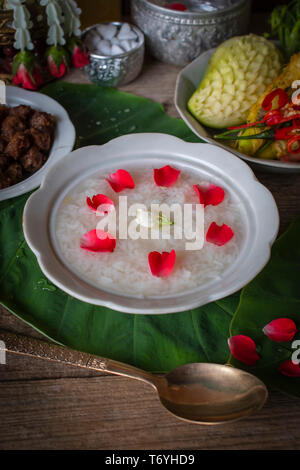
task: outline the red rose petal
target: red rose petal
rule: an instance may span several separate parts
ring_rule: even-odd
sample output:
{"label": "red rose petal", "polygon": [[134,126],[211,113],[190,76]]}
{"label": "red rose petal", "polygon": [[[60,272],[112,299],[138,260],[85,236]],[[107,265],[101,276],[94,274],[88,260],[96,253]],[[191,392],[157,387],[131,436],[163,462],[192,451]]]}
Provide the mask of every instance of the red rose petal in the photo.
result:
{"label": "red rose petal", "polygon": [[176,182],[180,173],[180,170],[175,169],[168,165],[166,165],[166,166],[159,169],[154,169],[153,171],[153,175],[155,183],[158,186],[170,187],[171,186]]}
{"label": "red rose petal", "polygon": [[270,339],[276,342],[291,341],[294,337],[297,331],[296,325],[294,321],[288,318],[280,318],[272,321],[263,328],[264,334]]}
{"label": "red rose petal", "polygon": [[[97,194],[92,197],[92,199],[88,197],[86,199],[87,204],[89,208],[95,211],[98,211],[102,215],[109,213],[114,205],[113,201],[109,198],[106,196],[102,194]],[[102,206],[104,207],[99,207]]]}
{"label": "red rose petal", "polygon": [[178,2],[175,2],[170,4],[166,7],[169,9],[175,10],[178,11],[186,11],[187,9],[186,5],[183,4]]}
{"label": "red rose petal", "polygon": [[132,189],[136,186],[135,185],[134,181],[130,174],[130,173],[125,170],[121,169],[119,169],[114,173],[110,174],[108,178],[106,178],[106,180],[110,185],[114,191],[118,193],[119,192],[123,191],[125,189]]}
{"label": "red rose petal", "polygon": [[207,183],[203,183],[205,184],[197,185],[193,185],[193,187],[196,192],[200,202],[202,205],[203,203],[206,208],[207,205],[211,205],[215,206],[219,204],[224,200],[225,194],[224,190],[220,187],[213,184]]}
{"label": "red rose petal", "polygon": [[95,252],[113,252],[116,246],[116,239],[110,234],[104,231],[96,229],[94,229],[82,235],[80,242],[80,247],[88,251]]}
{"label": "red rose petal", "polygon": [[153,276],[162,277],[168,277],[171,273],[173,269],[175,263],[176,257],[176,253],[173,249],[170,253],[166,252],[161,253],[154,251],[149,253],[148,258],[150,269]]}
{"label": "red rose petal", "polygon": [[300,364],[297,364],[295,363],[291,360],[287,360],[280,365],[278,369],[283,375],[290,377],[300,377]]}
{"label": "red rose petal", "polygon": [[228,343],[232,356],[238,360],[248,365],[253,365],[260,359],[256,351],[256,346],[254,341],[250,337],[243,335],[237,335],[229,338]]}
{"label": "red rose petal", "polygon": [[220,226],[218,225],[214,222],[212,222],[208,229],[206,236],[206,241],[210,243],[212,243],[218,246],[222,246],[228,242],[233,238],[234,234],[233,230],[228,226],[224,224]]}

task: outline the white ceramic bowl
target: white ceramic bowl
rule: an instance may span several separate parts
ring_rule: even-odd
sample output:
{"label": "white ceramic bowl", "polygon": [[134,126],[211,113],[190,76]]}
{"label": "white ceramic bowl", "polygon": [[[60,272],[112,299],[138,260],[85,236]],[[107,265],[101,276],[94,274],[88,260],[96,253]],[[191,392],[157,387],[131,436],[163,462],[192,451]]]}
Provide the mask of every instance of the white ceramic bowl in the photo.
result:
{"label": "white ceramic bowl", "polygon": [[28,105],[35,109],[47,112],[55,116],[57,120],[57,125],[51,150],[47,160],[40,170],[24,180],[10,187],[0,190],[0,201],[21,195],[38,187],[43,177],[51,166],[72,150],[75,140],[75,129],[65,109],[57,102],[53,99],[43,94],[26,90],[12,86],[6,86],[6,100],[8,106]]}
{"label": "white ceramic bowl", "polygon": [[[40,189],[30,196],[24,210],[24,233],[27,242],[37,257],[39,265],[46,276],[57,286],[69,294],[79,299],[93,304],[100,305],[124,312],[148,314],[177,312],[195,308],[226,296],[240,289],[258,274],[269,259],[271,246],[277,235],[279,220],[277,206],[271,194],[255,177],[251,169],[241,160],[221,148],[207,144],[186,143],[180,139],[164,134],[149,134],[128,135],[117,138],[104,145],[83,147],[69,154],[51,168],[42,182]],[[133,164],[162,166],[168,164],[188,169],[222,185],[227,192],[238,198],[245,223],[243,243],[237,259],[221,278],[200,286],[195,290],[175,295],[147,298],[139,298],[113,293],[93,286],[78,276],[59,256],[59,250],[55,235],[55,226],[56,214],[60,203],[71,189],[84,179],[101,170],[105,173],[109,168],[124,168]]]}
{"label": "white ceramic bowl", "polygon": [[212,138],[214,131],[203,126],[194,118],[187,108],[187,104],[190,98],[201,82],[206,70],[209,60],[215,49],[210,49],[202,54],[187,66],[179,73],[176,84],[175,93],[175,105],[181,117],[195,134],[205,141],[218,146],[232,153],[246,161],[253,166],[264,170],[283,173],[290,172],[300,172],[300,162],[286,162],[252,157],[238,151]]}

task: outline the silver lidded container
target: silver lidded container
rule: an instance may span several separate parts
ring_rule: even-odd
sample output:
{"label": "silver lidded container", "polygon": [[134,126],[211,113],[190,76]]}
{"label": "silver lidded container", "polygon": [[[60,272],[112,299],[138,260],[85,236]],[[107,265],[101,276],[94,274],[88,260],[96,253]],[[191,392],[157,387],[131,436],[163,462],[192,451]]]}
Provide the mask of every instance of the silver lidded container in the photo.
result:
{"label": "silver lidded container", "polygon": [[[148,50],[157,59],[170,64],[181,66],[185,66],[205,51],[218,46],[228,38],[247,33],[251,9],[251,0],[213,0],[209,1],[193,0],[187,0],[183,2],[192,7],[186,11],[177,11],[162,7],[172,2],[165,0],[131,0],[131,10],[132,20],[144,33]],[[214,4],[210,11],[201,8]]]}
{"label": "silver lidded container", "polygon": [[[90,64],[84,67],[91,81],[99,85],[104,86],[118,87],[119,86],[124,85],[134,80],[140,73],[143,65],[145,48],[143,33],[134,25],[130,25],[133,31],[137,34],[138,42],[136,47],[122,54],[109,56],[101,55],[92,51],[90,53]],[[108,23],[100,23],[91,26],[84,30],[82,36],[83,44],[88,34],[88,33],[101,24],[110,24]],[[118,27],[121,27],[122,23],[118,22],[112,22],[112,24]]]}

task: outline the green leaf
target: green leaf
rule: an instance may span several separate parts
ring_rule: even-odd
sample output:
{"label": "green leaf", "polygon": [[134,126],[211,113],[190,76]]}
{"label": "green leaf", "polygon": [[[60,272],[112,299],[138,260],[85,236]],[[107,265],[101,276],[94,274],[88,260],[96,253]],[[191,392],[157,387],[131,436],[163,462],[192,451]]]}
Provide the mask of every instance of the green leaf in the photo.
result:
{"label": "green leaf", "polygon": [[[229,335],[229,326],[234,312],[239,301],[239,293],[230,297],[194,310],[176,314],[162,315],[130,315],[81,302],[69,296],[50,283],[41,272],[34,255],[25,243],[22,230],[22,213],[29,194],[0,203],[0,302],[16,315],[42,333],[57,342],[73,348],[126,362],[151,371],[164,372],[185,363],[202,361],[225,363],[228,358],[227,339]],[[61,103],[67,110],[76,128],[77,136],[76,146],[102,144],[113,138],[123,134],[135,132],[162,132],[174,135],[191,142],[200,142],[181,120],[168,117],[161,106],[146,99],[120,92],[114,89],[103,88],[93,85],[75,85],[62,82],[56,82],[46,87],[43,91]]]}
{"label": "green leaf", "polygon": [[278,343],[270,340],[262,331],[263,327],[276,318],[285,317],[291,318],[296,323],[298,332],[293,340],[300,340],[300,290],[299,286],[300,272],[300,246],[299,242],[300,226],[300,217],[298,217],[284,234],[273,245],[271,259],[262,272],[247,286],[243,289],[239,306],[236,312],[231,325],[231,335],[243,334],[249,336],[255,341],[261,358],[255,366],[248,367],[233,358],[229,360],[234,366],[245,369],[261,378],[269,386],[293,395],[300,396],[300,378],[290,378],[282,375],[278,370],[278,366],[286,360],[290,359],[291,354],[296,350],[292,349],[292,343]]}

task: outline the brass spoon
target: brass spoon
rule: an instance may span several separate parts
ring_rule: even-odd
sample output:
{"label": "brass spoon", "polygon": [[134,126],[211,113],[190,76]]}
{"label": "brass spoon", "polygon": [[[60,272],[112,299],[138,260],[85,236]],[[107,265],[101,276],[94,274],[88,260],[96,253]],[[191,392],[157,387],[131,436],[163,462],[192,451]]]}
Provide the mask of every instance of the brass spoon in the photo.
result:
{"label": "brass spoon", "polygon": [[176,417],[192,422],[202,424],[219,424],[240,419],[262,408],[267,398],[268,394],[266,387],[258,378],[244,371],[228,366],[209,363],[194,363],[183,365],[164,375],[155,375],[129,365],[112,360],[80,352],[50,343],[0,330],[0,350],[40,358],[127,377],[143,381],[155,388],[162,404]]}

